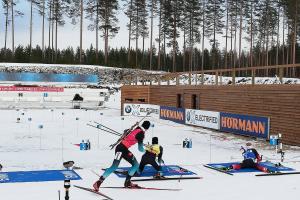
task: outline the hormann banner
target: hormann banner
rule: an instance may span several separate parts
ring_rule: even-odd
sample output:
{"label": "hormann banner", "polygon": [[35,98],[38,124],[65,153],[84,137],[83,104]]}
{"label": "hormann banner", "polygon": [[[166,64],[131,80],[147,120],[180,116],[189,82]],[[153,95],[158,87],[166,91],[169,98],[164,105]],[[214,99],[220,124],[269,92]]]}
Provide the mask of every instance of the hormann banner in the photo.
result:
{"label": "hormann banner", "polygon": [[170,107],[166,106],[161,106],[160,109],[160,119],[168,120],[173,121],[177,123],[184,124],[185,122],[185,109],[181,108]]}
{"label": "hormann banner", "polygon": [[161,107],[157,105],[145,104],[132,104],[124,103],[123,109],[123,114],[126,116],[146,116],[148,115],[152,117],[160,119],[159,118],[160,108]]}
{"label": "hormann banner", "polygon": [[15,91],[20,92],[64,92],[64,88],[60,87],[24,87],[8,86],[0,86],[0,91],[13,92],[17,92]]}
{"label": "hormann banner", "polygon": [[260,138],[268,138],[269,134],[269,118],[265,117],[253,116],[237,114],[225,113],[221,112],[220,115],[221,119],[220,120],[220,129],[221,131],[237,133],[238,134],[257,137]]}
{"label": "hormann banner", "polygon": [[220,124],[219,126],[220,118],[220,113],[218,112],[214,112],[202,110],[200,110],[186,109],[186,114],[185,123],[191,125],[203,127],[208,128],[215,129],[219,130]]}

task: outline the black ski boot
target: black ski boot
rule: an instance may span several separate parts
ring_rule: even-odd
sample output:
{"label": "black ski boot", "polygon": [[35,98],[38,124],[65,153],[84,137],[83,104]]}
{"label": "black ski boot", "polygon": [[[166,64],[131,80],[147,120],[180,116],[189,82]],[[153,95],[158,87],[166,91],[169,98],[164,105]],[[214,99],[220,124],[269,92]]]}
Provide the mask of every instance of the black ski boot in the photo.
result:
{"label": "black ski boot", "polygon": [[127,175],[124,185],[124,187],[129,188],[139,188],[139,186],[138,185],[131,182],[131,176]]}

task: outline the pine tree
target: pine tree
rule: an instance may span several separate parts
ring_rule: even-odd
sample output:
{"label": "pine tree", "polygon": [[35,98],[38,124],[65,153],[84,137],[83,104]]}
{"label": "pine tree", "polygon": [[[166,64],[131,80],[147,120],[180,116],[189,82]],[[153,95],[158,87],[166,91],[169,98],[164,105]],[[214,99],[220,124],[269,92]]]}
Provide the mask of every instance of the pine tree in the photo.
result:
{"label": "pine tree", "polygon": [[205,36],[209,37],[213,36],[214,37],[210,40],[212,47],[212,52],[213,56],[212,61],[212,69],[214,69],[216,64],[217,62],[218,64],[217,58],[218,60],[217,55],[219,43],[218,43],[216,38],[217,34],[221,34],[223,33],[224,23],[223,19],[224,17],[224,0],[207,0],[206,4],[206,8],[205,12],[206,18],[205,18],[207,25],[206,31],[205,31],[207,35]]}
{"label": "pine tree", "polygon": [[86,1],[82,0],[70,0],[68,1],[66,6],[68,17],[72,19],[72,24],[75,25],[77,24],[77,18],[79,18],[80,28],[80,57],[79,55],[80,61],[78,62],[82,63],[82,53],[83,51],[82,46],[83,36],[82,38],[83,28],[83,23],[84,7],[84,3],[86,3]]}
{"label": "pine tree", "polygon": [[96,45],[95,54],[95,63],[97,64],[99,63],[98,59],[99,55],[98,56],[99,49],[98,45],[99,45],[98,39],[99,35],[98,30],[99,32],[99,19],[100,21],[99,13],[100,5],[99,0],[89,0],[87,1],[86,10],[86,18],[90,20],[91,23],[88,26],[88,30],[93,31],[95,31],[95,41]]}
{"label": "pine tree", "polygon": [[148,0],[149,2],[150,14],[151,12],[150,17],[151,21],[150,24],[150,58],[149,69],[151,72],[152,68],[152,64],[153,60],[152,62],[153,56],[153,22],[157,8],[157,0]]}
{"label": "pine tree", "polygon": [[176,55],[177,57],[178,51],[179,51],[177,38],[179,38],[180,34],[179,30],[180,26],[180,22],[182,14],[184,2],[180,0],[166,0],[165,5],[165,15],[167,18],[165,22],[164,20],[165,25],[163,26],[166,26],[165,29],[166,38],[169,39],[167,45],[173,49],[171,50],[172,56],[172,72],[176,72],[177,70]]}
{"label": "pine tree", "polygon": [[189,70],[192,71],[196,69],[193,69],[193,57],[194,45],[195,43],[199,43],[201,38],[199,30],[201,25],[202,18],[201,5],[199,1],[197,0],[189,0],[185,2],[186,9],[183,15],[184,17],[187,21],[188,28],[187,35],[187,39],[188,37],[187,43],[189,46]]}
{"label": "pine tree", "polygon": [[119,27],[117,26],[118,20],[116,16],[118,8],[119,8],[118,1],[116,0],[104,0],[98,5],[100,5],[99,10],[99,16],[101,20],[99,20],[99,28],[102,32],[101,38],[103,36],[105,43],[104,49],[105,53],[105,64],[109,63],[108,62],[108,50],[109,52],[108,40],[109,38],[113,38],[118,32],[119,31]]}
{"label": "pine tree", "polygon": [[263,0],[261,1],[260,1],[257,9],[258,11],[258,22],[259,40],[264,42],[263,43],[264,49],[263,51],[265,55],[263,65],[269,66],[269,48],[270,36],[276,34],[275,29],[277,25],[277,21],[278,19],[277,15],[277,11],[274,4],[274,0]]}
{"label": "pine tree", "polygon": [[[66,6],[65,1],[61,0],[53,0],[53,22],[56,22],[55,23],[55,53],[54,58],[55,62],[57,62],[58,50],[57,46],[58,34],[58,26],[63,26],[65,24],[65,20],[63,19],[63,15],[66,10]],[[52,32],[54,29],[54,27],[52,27]],[[53,33],[52,35],[52,40],[53,38]],[[53,23],[51,24],[54,25]]]}
{"label": "pine tree", "polygon": [[32,41],[32,36],[33,20],[33,11],[34,7],[39,5],[40,3],[40,1],[36,0],[26,0],[30,2],[30,36],[29,45],[29,49],[30,55],[29,53],[29,58],[31,57]]}
{"label": "pine tree", "polygon": [[141,35],[143,37],[147,35],[148,30],[146,16],[147,16],[146,7],[146,1],[144,0],[133,0],[132,13],[132,20],[131,29],[133,33],[131,39],[135,40],[136,42],[136,46],[135,63],[135,67],[138,68],[139,66],[138,57],[139,59],[138,48],[138,42]]}

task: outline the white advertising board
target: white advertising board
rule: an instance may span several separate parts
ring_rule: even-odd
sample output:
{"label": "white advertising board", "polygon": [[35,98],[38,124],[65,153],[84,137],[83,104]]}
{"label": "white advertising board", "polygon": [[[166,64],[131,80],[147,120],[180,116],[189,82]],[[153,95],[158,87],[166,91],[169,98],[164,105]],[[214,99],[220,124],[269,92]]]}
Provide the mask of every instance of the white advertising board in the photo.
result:
{"label": "white advertising board", "polygon": [[197,126],[214,129],[219,130],[220,126],[220,113],[218,112],[214,112],[202,110],[200,110],[186,109],[186,121],[185,119],[186,124]]}
{"label": "white advertising board", "polygon": [[141,116],[141,117],[145,116],[150,112],[149,116],[159,119],[160,113],[160,106],[156,105],[146,104],[132,104],[124,103],[123,109],[123,114],[126,116]]}

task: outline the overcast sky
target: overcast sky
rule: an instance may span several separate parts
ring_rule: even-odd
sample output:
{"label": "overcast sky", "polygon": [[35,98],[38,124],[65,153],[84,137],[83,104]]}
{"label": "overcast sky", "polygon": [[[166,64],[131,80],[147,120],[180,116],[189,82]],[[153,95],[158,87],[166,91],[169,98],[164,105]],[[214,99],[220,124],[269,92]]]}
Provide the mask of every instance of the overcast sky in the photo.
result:
{"label": "overcast sky", "polygon": [[[20,0],[16,8],[24,13],[24,16],[15,18],[15,45],[28,45],[30,37],[29,31],[30,17],[30,4],[25,0]],[[65,48],[68,46],[74,47],[79,46],[79,39],[80,34],[79,29],[79,24],[75,26],[71,24],[71,20],[65,17],[66,24],[62,27],[58,27],[58,48]],[[116,37],[109,41],[111,47],[118,47],[122,46],[127,47],[128,45],[128,31],[126,25],[128,22],[128,18],[124,14],[122,10],[120,10],[118,15],[120,30]],[[37,10],[34,11],[33,28],[33,46],[37,45],[37,44],[41,45],[42,35],[42,17],[38,15]],[[87,20],[84,20],[83,44],[83,48],[89,48],[92,43],[95,48],[95,32],[87,30],[88,23],[91,23]],[[3,13],[4,11],[1,6],[1,11],[0,18],[1,16],[0,27],[0,43],[1,49],[4,45],[5,37],[5,17]],[[45,29],[45,37],[46,45],[48,45],[48,22],[46,22]],[[9,27],[8,32],[8,47],[11,48],[11,27]],[[99,48],[103,48],[104,44],[102,38],[99,38]],[[149,42],[147,42],[147,46],[149,46]],[[154,34],[156,34],[156,28],[155,30]]]}
{"label": "overcast sky", "polygon": [[[15,46],[21,45],[25,46],[29,44],[29,40],[30,8],[30,3],[26,0],[20,0],[16,8],[24,13],[24,16],[15,18]],[[66,24],[62,27],[58,27],[58,48],[62,49],[71,46],[74,48],[79,46],[79,39],[80,34],[79,29],[79,24],[75,26],[71,24],[71,20],[65,17]],[[124,14],[124,12],[120,9],[118,15],[120,30],[116,37],[108,41],[111,48],[120,47],[128,47],[128,31],[126,25],[128,22],[128,18]],[[37,10],[34,10],[33,29],[33,46],[41,45],[42,35],[42,17],[38,15]],[[89,21],[84,19],[83,46],[84,50],[85,49],[89,48],[91,44],[95,47],[95,32],[88,31],[87,28]],[[0,21],[0,48],[4,47],[5,36],[5,17],[3,13],[4,11],[1,6]],[[45,43],[48,47],[48,23],[46,20],[45,29]],[[8,32],[8,37],[7,44],[8,48],[11,48],[11,27],[9,27]],[[158,23],[157,18],[154,22],[154,40],[157,35],[158,31],[157,27]],[[224,37],[218,35],[218,39],[220,43],[220,48],[224,48]],[[103,49],[104,44],[103,39],[99,37],[99,48]],[[205,41],[205,47],[210,49],[210,46],[207,39]],[[144,47],[149,48],[149,39],[147,39]],[[179,44],[182,48],[183,41],[181,37],[178,41]],[[132,47],[135,48],[135,44],[136,43],[132,42]],[[197,44],[198,48],[202,49],[201,48],[201,44]],[[140,41],[139,46],[142,47],[142,41]],[[243,49],[246,49],[247,44],[245,44]],[[157,42],[154,46],[158,47]]]}

